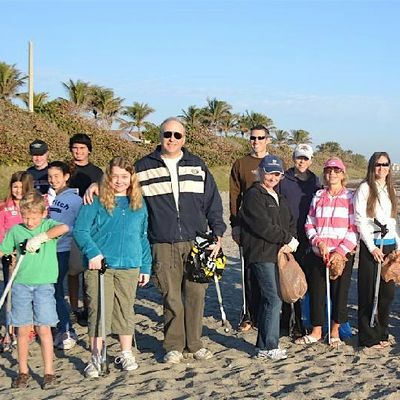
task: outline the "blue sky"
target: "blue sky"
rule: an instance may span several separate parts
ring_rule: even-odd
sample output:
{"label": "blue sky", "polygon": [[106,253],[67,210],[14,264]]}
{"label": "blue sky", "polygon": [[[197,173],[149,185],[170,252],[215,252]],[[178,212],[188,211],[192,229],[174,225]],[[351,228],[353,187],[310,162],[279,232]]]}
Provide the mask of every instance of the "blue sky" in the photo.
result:
{"label": "blue sky", "polygon": [[400,29],[399,25],[400,1],[262,1],[243,0],[122,1],[80,0],[36,1],[0,0],[1,22],[0,60],[17,66],[20,70],[27,71],[27,41],[33,39],[35,50],[35,91],[47,91],[51,98],[65,95],[61,82],[80,79],[111,88],[130,105],[134,101],[145,102],[157,110],[149,120],[159,123],[166,117],[179,114],[190,105],[204,106],[207,97],[215,97],[231,104],[235,113],[251,110],[267,114],[279,129],[304,129],[310,132],[315,145],[328,141],[337,141],[345,148],[369,156],[374,151],[388,151],[394,160],[400,162],[399,130],[397,120],[400,109]]}

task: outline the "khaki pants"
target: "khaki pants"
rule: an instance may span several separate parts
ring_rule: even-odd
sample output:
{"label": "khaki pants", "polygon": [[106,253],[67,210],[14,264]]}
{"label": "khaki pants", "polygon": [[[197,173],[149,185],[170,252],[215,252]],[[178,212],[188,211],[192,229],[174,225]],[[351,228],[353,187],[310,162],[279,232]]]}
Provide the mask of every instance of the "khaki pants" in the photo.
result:
{"label": "khaki pants", "polygon": [[202,322],[204,310],[204,300],[207,284],[195,283],[188,280],[185,275],[186,271],[186,261],[192,246],[191,242],[170,243],[160,243],[152,245],[153,259],[153,266],[156,284],[159,288],[163,296],[164,316],[164,348],[166,352],[173,350],[182,352],[186,348],[191,354],[203,347],[201,342],[202,326]]}
{"label": "khaki pants", "polygon": [[[134,305],[140,269],[139,268],[125,269],[112,269],[110,268],[105,271],[104,277],[106,334],[114,333],[120,335],[132,335],[134,331]],[[99,274],[98,270],[85,270],[85,281],[88,299],[88,332],[90,337],[101,337],[100,299]]]}

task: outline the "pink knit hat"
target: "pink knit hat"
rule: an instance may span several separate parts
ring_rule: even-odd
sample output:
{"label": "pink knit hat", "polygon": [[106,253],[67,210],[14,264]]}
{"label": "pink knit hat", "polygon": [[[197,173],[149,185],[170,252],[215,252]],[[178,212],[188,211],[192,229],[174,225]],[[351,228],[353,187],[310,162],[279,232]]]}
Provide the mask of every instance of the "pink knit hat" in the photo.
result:
{"label": "pink knit hat", "polygon": [[346,168],[342,160],[338,158],[330,158],[332,159],[328,159],[324,164],[324,168],[335,167],[339,168],[344,172],[346,172]]}

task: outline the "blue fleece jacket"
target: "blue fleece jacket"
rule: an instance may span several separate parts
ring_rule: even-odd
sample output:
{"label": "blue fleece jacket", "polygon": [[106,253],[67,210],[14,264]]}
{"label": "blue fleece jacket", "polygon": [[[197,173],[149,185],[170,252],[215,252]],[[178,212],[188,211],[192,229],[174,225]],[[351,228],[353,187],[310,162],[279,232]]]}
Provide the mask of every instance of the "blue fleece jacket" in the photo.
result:
{"label": "blue fleece jacket", "polygon": [[137,210],[132,210],[129,206],[129,199],[125,196],[116,196],[116,206],[111,214],[106,210],[97,197],[95,197],[93,204],[82,206],[75,224],[73,235],[76,242],[84,257],[86,267],[89,260],[101,254],[104,256],[110,268],[117,269],[121,269],[140,268],[141,273],[150,274],[152,261],[149,242],[147,236],[147,209],[144,201],[141,208]]}
{"label": "blue fleece jacket", "polygon": [[295,168],[293,167],[285,171],[284,177],[276,188],[276,191],[284,196],[289,203],[289,207],[297,226],[297,236],[300,243],[308,248],[309,242],[305,232],[304,225],[308,214],[311,201],[315,192],[321,188],[320,182],[317,176],[309,170],[310,176],[306,181],[302,181],[295,176]]}

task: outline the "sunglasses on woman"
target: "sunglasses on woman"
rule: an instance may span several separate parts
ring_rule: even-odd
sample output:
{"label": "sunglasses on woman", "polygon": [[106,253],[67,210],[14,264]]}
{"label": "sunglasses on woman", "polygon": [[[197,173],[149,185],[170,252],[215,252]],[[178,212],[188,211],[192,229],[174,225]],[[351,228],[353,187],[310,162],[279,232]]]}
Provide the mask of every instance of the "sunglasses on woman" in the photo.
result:
{"label": "sunglasses on woman", "polygon": [[174,136],[174,138],[178,140],[182,139],[183,135],[183,134],[179,132],[170,131],[166,131],[164,132],[163,133],[163,137],[166,139],[168,139]]}
{"label": "sunglasses on woman", "polygon": [[336,174],[342,173],[344,171],[341,168],[337,167],[326,167],[328,168],[324,168],[324,173],[327,174],[331,174],[329,173],[334,172]]}
{"label": "sunglasses on woman", "polygon": [[390,163],[375,163],[375,167],[389,167],[390,165]]}

